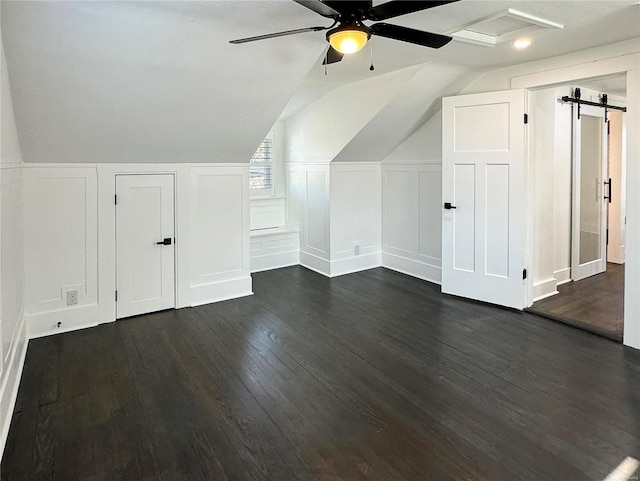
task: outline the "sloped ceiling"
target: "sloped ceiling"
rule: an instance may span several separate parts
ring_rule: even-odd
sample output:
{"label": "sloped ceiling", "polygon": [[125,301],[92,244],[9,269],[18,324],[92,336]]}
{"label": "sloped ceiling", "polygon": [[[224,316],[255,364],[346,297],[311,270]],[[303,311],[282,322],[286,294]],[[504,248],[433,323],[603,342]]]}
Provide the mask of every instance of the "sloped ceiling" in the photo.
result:
{"label": "sloped ceiling", "polygon": [[299,113],[291,118],[285,123],[286,137],[286,159],[290,162],[331,162],[341,150],[400,92],[415,74],[419,67],[411,67],[357,82],[352,82],[334,89]]}
{"label": "sloped ceiling", "polygon": [[2,32],[20,141],[25,162],[247,162],[266,133],[277,119],[296,87],[305,77],[324,49],[324,39],[312,36],[303,36],[292,42],[229,45],[228,40],[262,32],[266,28],[276,30],[315,23],[317,15],[293,2],[56,2],[2,1]]}
{"label": "sloped ceiling", "polygon": [[[464,75],[549,57],[639,36],[639,10],[635,0],[569,1],[462,1],[394,19],[392,23],[444,33],[458,26],[511,7],[567,25],[565,29],[533,35],[534,43],[526,52],[516,52],[507,44],[489,48],[454,42],[439,51],[378,37],[373,40],[375,72],[369,72],[369,49],[329,67],[326,77],[319,61],[325,49],[324,31],[241,45],[228,45],[230,39],[289,29],[328,24],[327,20],[291,0],[176,2],[149,1],[133,2],[109,1],[5,1],[0,2],[2,31],[20,144],[25,162],[247,162],[263,137],[278,118],[287,120],[342,86],[428,63],[460,66]],[[391,105],[357,138],[366,123],[351,132],[352,138],[340,140],[345,158],[357,158],[364,145],[379,135],[382,128],[398,119],[397,108]],[[394,137],[403,136],[428,114],[429,104],[423,112],[414,111]],[[388,152],[396,146],[395,138],[383,147]],[[395,106],[406,105],[406,98],[398,97]],[[339,109],[341,105],[327,106],[326,110]],[[380,97],[396,98],[393,92]],[[372,110],[374,115],[384,106]]]}
{"label": "sloped ceiling", "polygon": [[440,99],[444,96],[458,94],[477,74],[476,70],[464,66],[452,65],[439,62],[432,62],[422,65],[396,96],[392,99],[351,139],[334,159],[336,161],[382,161],[389,153],[429,119],[440,109]]}

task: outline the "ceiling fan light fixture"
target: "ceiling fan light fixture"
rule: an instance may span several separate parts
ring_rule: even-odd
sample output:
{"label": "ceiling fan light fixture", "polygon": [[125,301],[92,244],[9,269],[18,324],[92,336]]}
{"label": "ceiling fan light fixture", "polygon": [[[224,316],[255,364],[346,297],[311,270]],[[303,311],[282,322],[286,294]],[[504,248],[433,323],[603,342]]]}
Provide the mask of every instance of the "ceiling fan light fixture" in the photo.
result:
{"label": "ceiling fan light fixture", "polygon": [[327,39],[332,47],[339,52],[343,54],[349,54],[354,53],[362,49],[370,37],[371,33],[370,29],[364,26],[354,25],[342,25],[327,32]]}

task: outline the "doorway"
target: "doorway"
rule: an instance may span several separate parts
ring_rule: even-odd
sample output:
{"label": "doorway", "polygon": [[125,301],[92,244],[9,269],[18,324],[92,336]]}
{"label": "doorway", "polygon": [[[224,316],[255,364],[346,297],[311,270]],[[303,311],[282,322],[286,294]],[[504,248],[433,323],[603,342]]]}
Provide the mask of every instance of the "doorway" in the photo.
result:
{"label": "doorway", "polygon": [[[610,110],[605,114],[605,108],[582,105],[578,111],[577,105],[570,106],[556,101],[568,92],[568,86],[549,90],[556,104],[555,123],[549,138],[534,136],[533,143],[549,141],[561,146],[568,135],[572,144],[552,152],[553,162],[551,172],[555,181],[553,222],[555,227],[550,235],[554,242],[537,250],[534,265],[542,269],[545,263],[539,261],[551,250],[553,259],[553,277],[546,282],[539,272],[534,273],[535,278],[551,284],[546,291],[538,291],[530,311],[598,334],[620,342],[623,338],[624,314],[624,194],[623,121],[622,112]],[[582,88],[584,98],[591,101],[599,101],[599,92]],[[609,104],[620,104],[611,100]]]}
{"label": "doorway", "polygon": [[174,175],[170,174],[150,175],[116,175],[116,297],[116,318],[118,319],[175,307],[175,214]]}

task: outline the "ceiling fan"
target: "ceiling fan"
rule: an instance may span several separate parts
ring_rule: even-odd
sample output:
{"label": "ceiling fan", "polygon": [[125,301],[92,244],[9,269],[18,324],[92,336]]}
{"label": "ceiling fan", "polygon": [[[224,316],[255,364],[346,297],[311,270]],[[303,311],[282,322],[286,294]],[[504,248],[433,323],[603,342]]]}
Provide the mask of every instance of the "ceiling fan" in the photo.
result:
{"label": "ceiling fan", "polygon": [[[245,38],[229,41],[233,44],[238,44],[313,31],[328,30],[326,37],[330,45],[323,64],[329,64],[341,61],[345,54],[355,53],[363,47],[372,35],[375,35],[434,48],[441,48],[453,39],[449,36],[443,35],[380,22],[390,18],[451,3],[459,0],[438,1],[404,0],[392,0],[373,6],[372,0],[293,0],[297,3],[313,11],[326,18],[333,19],[333,24],[328,27],[319,26],[290,30]],[[369,26],[363,25],[366,20],[379,22]]]}

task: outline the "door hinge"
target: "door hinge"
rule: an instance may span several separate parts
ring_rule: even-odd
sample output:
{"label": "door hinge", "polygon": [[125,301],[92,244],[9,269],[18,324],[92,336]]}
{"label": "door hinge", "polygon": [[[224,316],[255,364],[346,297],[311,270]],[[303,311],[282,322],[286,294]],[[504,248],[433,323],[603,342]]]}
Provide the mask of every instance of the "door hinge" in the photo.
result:
{"label": "door hinge", "polygon": [[609,230],[607,227],[606,232],[606,244],[608,247],[609,243]]}
{"label": "door hinge", "polygon": [[117,205],[117,195],[118,194],[114,195],[114,204]]}
{"label": "door hinge", "polygon": [[524,113],[524,124],[528,124],[528,122],[529,118],[527,113]]}
{"label": "door hinge", "polygon": [[116,289],[115,294],[115,300],[117,303],[118,299],[118,292]]}
{"label": "door hinge", "polygon": [[610,135],[610,121],[607,121],[607,135]]}
{"label": "door hinge", "polygon": [[527,279],[527,269],[523,269],[523,280]]}

